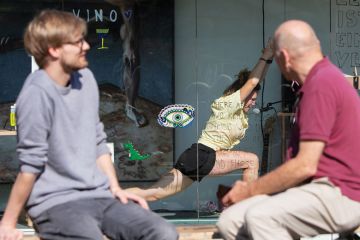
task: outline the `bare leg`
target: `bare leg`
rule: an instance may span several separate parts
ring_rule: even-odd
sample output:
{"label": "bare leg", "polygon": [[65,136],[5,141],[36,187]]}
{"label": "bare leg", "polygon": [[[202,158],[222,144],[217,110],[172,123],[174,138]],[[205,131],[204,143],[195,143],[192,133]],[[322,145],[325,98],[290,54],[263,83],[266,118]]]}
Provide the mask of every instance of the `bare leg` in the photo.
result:
{"label": "bare leg", "polygon": [[184,175],[177,169],[173,168],[171,171],[161,177],[154,185],[147,189],[141,189],[137,187],[125,189],[128,191],[134,193],[144,198],[148,201],[155,201],[175,194],[184,190],[193,183],[192,179]]}
{"label": "bare leg", "polygon": [[223,175],[238,169],[243,169],[243,181],[252,181],[258,178],[259,160],[257,155],[248,152],[240,151],[216,151],[216,159],[215,164],[209,175],[214,176],[219,175]]}
{"label": "bare leg", "polygon": [[[216,159],[215,164],[212,170],[209,174],[210,176],[223,175],[238,169],[243,169],[243,181],[249,182],[258,179],[259,161],[257,155],[248,152],[240,151],[216,151]],[[232,187],[222,185],[220,184],[217,191],[217,195],[219,202],[218,201],[220,211],[222,211],[223,207],[220,201],[223,197]]]}

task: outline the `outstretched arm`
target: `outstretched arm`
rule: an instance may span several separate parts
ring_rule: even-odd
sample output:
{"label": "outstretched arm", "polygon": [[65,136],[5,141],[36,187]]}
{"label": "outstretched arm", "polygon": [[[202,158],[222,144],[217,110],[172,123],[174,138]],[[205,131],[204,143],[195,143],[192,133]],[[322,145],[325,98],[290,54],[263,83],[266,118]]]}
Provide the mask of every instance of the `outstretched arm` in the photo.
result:
{"label": "outstretched arm", "polygon": [[272,40],[270,39],[267,44],[260,57],[257,63],[252,70],[248,80],[247,81],[244,86],[240,89],[240,93],[241,101],[243,101],[247,98],[257,85],[258,84],[263,80],[270,64],[271,63],[267,63],[273,60],[273,55]]}

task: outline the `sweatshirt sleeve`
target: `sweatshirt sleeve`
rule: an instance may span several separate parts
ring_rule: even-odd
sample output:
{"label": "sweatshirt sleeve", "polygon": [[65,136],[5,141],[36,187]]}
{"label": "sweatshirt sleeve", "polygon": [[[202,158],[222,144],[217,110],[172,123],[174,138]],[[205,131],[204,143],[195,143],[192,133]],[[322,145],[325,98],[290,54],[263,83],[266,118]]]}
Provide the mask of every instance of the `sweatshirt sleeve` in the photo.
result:
{"label": "sweatshirt sleeve", "polygon": [[101,156],[102,155],[110,153],[110,152],[106,144],[107,142],[107,137],[105,132],[104,131],[104,126],[98,117],[98,119],[96,127],[97,153],[97,158]]}
{"label": "sweatshirt sleeve", "polygon": [[49,135],[52,119],[51,104],[50,100],[45,91],[38,87],[33,85],[31,85],[22,91],[17,101],[16,106],[17,130],[18,143],[17,146],[17,152],[20,163],[20,172],[40,173],[43,169],[47,161],[48,145],[47,139]]}

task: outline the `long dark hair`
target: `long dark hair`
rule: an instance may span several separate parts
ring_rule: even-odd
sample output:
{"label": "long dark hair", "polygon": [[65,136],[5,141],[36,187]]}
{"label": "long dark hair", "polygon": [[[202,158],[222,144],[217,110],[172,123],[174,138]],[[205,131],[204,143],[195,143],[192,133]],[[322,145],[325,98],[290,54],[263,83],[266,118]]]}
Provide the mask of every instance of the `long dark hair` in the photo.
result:
{"label": "long dark hair", "polygon": [[[236,76],[237,76],[237,79],[229,86],[224,90],[223,95],[226,96],[231,94],[235,92],[241,88],[246,83],[249,78],[251,71],[250,71],[246,68],[245,68],[241,70],[240,71]],[[260,84],[257,84],[253,91],[259,91],[261,88]]]}

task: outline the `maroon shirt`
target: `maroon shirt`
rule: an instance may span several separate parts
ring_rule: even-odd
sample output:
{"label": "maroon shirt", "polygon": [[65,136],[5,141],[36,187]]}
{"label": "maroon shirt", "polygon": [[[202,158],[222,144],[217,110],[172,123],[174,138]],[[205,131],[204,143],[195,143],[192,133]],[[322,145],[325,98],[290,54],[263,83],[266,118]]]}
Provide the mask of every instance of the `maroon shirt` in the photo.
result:
{"label": "maroon shirt", "polygon": [[328,177],[330,181],[341,189],[342,194],[356,201],[360,201],[360,99],[356,91],[346,80],[343,76],[342,72],[326,58],[320,61],[312,68],[299,92],[299,99],[295,116],[294,126],[288,150],[288,159],[297,155],[299,144],[299,140],[317,140],[325,142],[325,147],[320,159],[317,170],[314,178]]}

